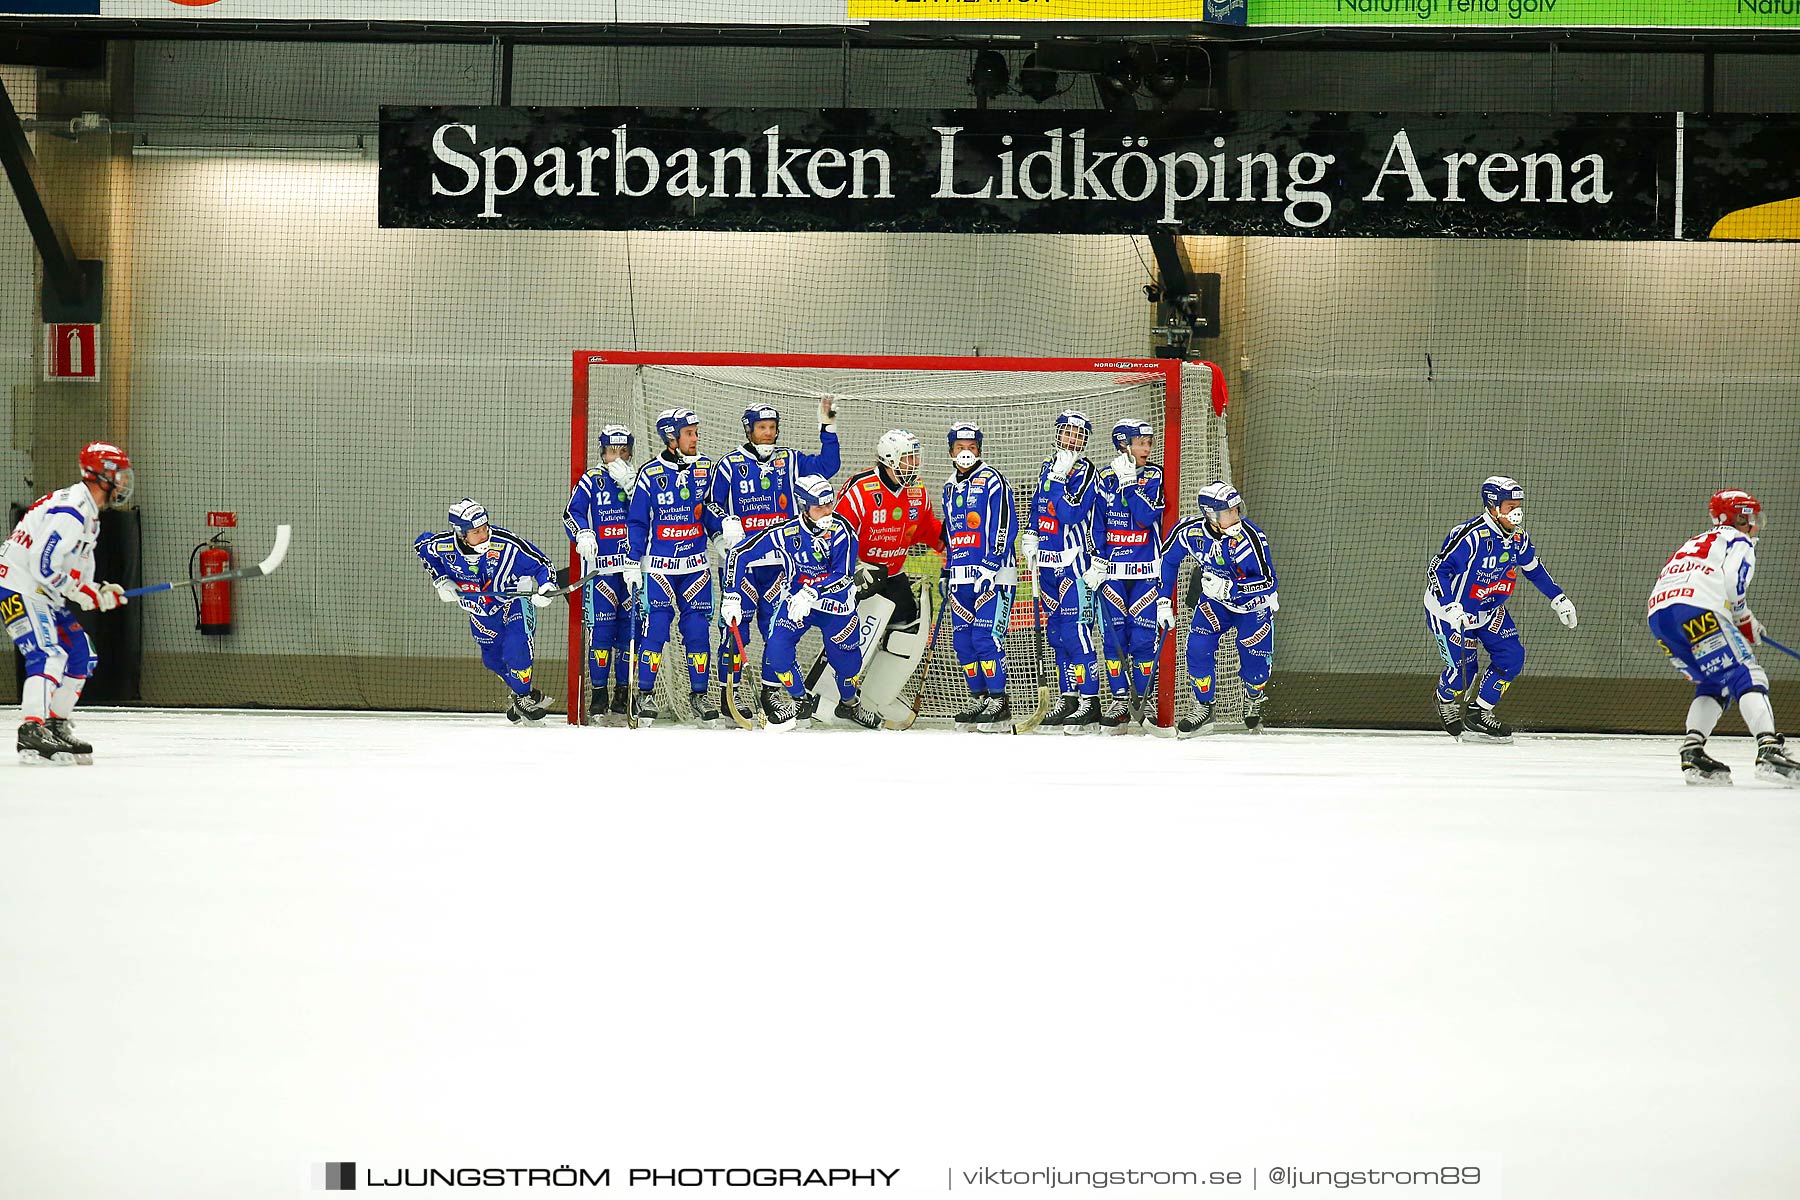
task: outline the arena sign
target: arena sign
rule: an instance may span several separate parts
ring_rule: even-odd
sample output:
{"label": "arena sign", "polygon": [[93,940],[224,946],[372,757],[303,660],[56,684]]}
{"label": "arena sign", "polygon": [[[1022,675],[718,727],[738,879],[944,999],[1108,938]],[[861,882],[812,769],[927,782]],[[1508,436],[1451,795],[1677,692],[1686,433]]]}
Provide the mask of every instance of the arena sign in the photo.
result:
{"label": "arena sign", "polygon": [[1257,26],[1380,26],[1418,29],[1448,26],[1627,28],[1800,28],[1800,0],[1252,0],[1248,23]]}
{"label": "arena sign", "polygon": [[385,108],[381,121],[380,220],[384,226],[425,228],[1078,233],[1111,234],[1160,231],[1238,235],[1421,236],[1646,239],[1674,237],[1675,115],[1358,114],[1259,112],[1115,115],[1096,111],[1031,112],[596,108]]}

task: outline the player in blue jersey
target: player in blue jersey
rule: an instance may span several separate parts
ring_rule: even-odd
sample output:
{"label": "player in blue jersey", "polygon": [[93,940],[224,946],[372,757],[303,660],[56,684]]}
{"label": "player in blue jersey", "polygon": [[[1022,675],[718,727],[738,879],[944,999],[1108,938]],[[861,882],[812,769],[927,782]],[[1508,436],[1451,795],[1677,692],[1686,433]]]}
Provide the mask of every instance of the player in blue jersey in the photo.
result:
{"label": "player in blue jersey", "polygon": [[[728,554],[757,533],[792,519],[798,511],[793,486],[800,476],[833,477],[840,466],[840,449],[835,427],[837,398],[825,395],[819,402],[820,450],[815,456],[779,446],[780,422],[779,412],[770,405],[754,405],[744,411],[742,420],[746,441],[718,459],[714,472],[710,499],[721,520],[720,547]],[[744,564],[742,600],[766,649],[781,580],[778,558],[771,548],[764,548],[762,561]],[[729,672],[721,672],[720,690],[736,685],[745,664],[737,656],[736,638],[722,641],[720,655],[729,663]],[[747,644],[750,629],[747,623],[739,628]]]}
{"label": "player in blue jersey", "polygon": [[512,723],[541,721],[547,712],[544,694],[531,684],[535,609],[549,605],[557,589],[554,570],[545,555],[530,541],[490,522],[485,507],[466,497],[448,509],[449,532],[420,534],[413,546],[442,602],[458,604],[468,614],[470,631],[480,649],[483,664],[506,684],[512,696],[504,713]]}
{"label": "player in blue jersey", "polygon": [[1010,728],[1013,716],[1006,693],[1005,644],[1018,572],[1013,561],[1016,526],[1013,496],[1006,478],[981,459],[982,431],[973,421],[954,424],[946,435],[954,469],[943,490],[943,523],[946,545],[947,602],[950,608],[952,639],[972,697],[971,706],[955,716],[958,729],[988,731]]}
{"label": "player in blue jersey", "polygon": [[720,531],[719,513],[709,503],[712,463],[698,452],[698,418],[688,409],[669,409],[660,414],[654,423],[665,450],[638,472],[627,513],[628,559],[623,575],[627,589],[642,588],[642,635],[639,653],[637,715],[647,722],[659,718],[652,700],[665,644],[677,618],[688,662],[690,713],[702,726],[718,722],[719,714],[708,699],[708,675],[711,655],[712,589],[707,560],[708,539]]}
{"label": "player in blue jersey", "polygon": [[791,729],[802,715],[810,716],[807,692],[796,661],[798,642],[807,629],[818,629],[837,683],[839,699],[834,711],[835,718],[866,728],[879,728],[880,716],[859,703],[858,682],[863,660],[856,608],[855,574],[858,563],[858,543],[850,523],[835,513],[838,496],[828,479],[808,473],[795,479],[792,486],[800,517],[754,534],[728,558],[728,585],[721,607],[727,626],[742,626],[748,575],[774,558],[777,597],[762,664],[762,709],[769,729]]}
{"label": "player in blue jersey", "polygon": [[[1506,606],[1521,572],[1544,594],[1564,626],[1574,628],[1578,621],[1575,607],[1543,566],[1524,528],[1523,489],[1514,478],[1492,475],[1479,488],[1484,512],[1452,528],[1429,567],[1424,605],[1429,626],[1445,666],[1435,693],[1436,710],[1445,732],[1456,737],[1468,731],[1485,741],[1510,741],[1511,730],[1496,718],[1494,708],[1523,667],[1524,648]],[[1488,664],[1472,703],[1464,712],[1460,699],[1477,680],[1477,647],[1487,650]]]}
{"label": "player in blue jersey", "polygon": [[1191,557],[1200,570],[1202,598],[1195,606],[1186,647],[1186,663],[1197,706],[1193,715],[1178,722],[1177,736],[1185,738],[1214,730],[1214,683],[1217,649],[1227,630],[1235,630],[1246,703],[1244,717],[1246,728],[1258,729],[1272,664],[1273,616],[1278,609],[1277,580],[1266,534],[1243,517],[1243,497],[1229,484],[1217,479],[1200,490],[1197,499],[1200,516],[1179,523],[1163,545],[1157,621],[1160,630],[1174,630],[1182,563]]}
{"label": "player in blue jersey", "polygon": [[583,577],[593,577],[584,589],[584,611],[589,633],[589,667],[592,692],[590,720],[608,710],[608,675],[617,677],[609,711],[622,715],[627,711],[631,683],[629,653],[632,626],[637,618],[636,597],[630,594],[623,577],[629,557],[627,514],[637,475],[631,461],[635,440],[627,426],[612,424],[604,426],[599,437],[600,461],[588,469],[576,483],[562,521],[580,557]]}
{"label": "player in blue jersey", "polygon": [[1155,434],[1149,422],[1128,419],[1115,425],[1111,435],[1118,456],[1098,474],[1094,512],[1094,561],[1085,576],[1089,587],[1098,590],[1111,701],[1099,720],[1102,727],[1115,728],[1142,719],[1143,701],[1150,690],[1157,648],[1156,603],[1160,590],[1160,521],[1164,503],[1162,467],[1149,461]]}
{"label": "player in blue jersey", "polygon": [[1097,729],[1099,718],[1099,671],[1093,632],[1091,595],[1083,577],[1089,566],[1097,471],[1082,454],[1093,431],[1091,420],[1073,408],[1057,415],[1054,453],[1042,466],[1028,526],[1020,535],[1021,550],[1033,574],[1048,643],[1053,650],[1059,683],[1060,701],[1041,724],[1075,735]]}

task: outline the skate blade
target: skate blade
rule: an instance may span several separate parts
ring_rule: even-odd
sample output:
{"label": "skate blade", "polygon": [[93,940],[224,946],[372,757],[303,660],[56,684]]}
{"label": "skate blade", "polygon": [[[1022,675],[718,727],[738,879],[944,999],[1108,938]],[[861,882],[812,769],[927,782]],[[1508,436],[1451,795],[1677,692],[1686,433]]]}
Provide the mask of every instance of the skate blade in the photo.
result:
{"label": "skate blade", "polygon": [[1176,731],[1177,740],[1189,740],[1199,737],[1209,736],[1215,733],[1217,728],[1216,724],[1209,724],[1190,731]]}
{"label": "skate blade", "polygon": [[[46,756],[31,750],[18,750],[17,754],[21,764],[29,766],[68,766],[77,765],[77,756],[67,752],[59,752]],[[91,755],[88,760],[91,764]]]}
{"label": "skate blade", "polygon": [[1800,775],[1785,774],[1777,769],[1758,764],[1755,770],[1755,774],[1758,779],[1769,782],[1791,787],[1800,787]]}
{"label": "skate blade", "polygon": [[1692,786],[1729,786],[1732,782],[1730,774],[1716,775],[1708,775],[1697,771],[1683,770],[1682,775],[1685,784]]}

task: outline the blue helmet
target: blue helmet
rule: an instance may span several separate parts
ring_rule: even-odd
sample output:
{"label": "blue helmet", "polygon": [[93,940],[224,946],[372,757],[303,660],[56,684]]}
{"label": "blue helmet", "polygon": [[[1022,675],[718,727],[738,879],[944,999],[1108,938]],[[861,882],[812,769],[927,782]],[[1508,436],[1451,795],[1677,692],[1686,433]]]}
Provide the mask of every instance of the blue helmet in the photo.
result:
{"label": "blue helmet", "polygon": [[1523,488],[1517,481],[1509,477],[1495,475],[1489,477],[1482,483],[1480,491],[1484,508],[1497,508],[1508,500],[1523,501]]}
{"label": "blue helmet", "polygon": [[1212,530],[1222,529],[1218,521],[1219,514],[1230,509],[1238,509],[1241,515],[1243,504],[1241,494],[1230,484],[1221,480],[1215,480],[1201,489],[1197,496],[1197,504],[1200,512]]}
{"label": "blue helmet", "polygon": [[1082,446],[1075,449],[1084,449],[1093,432],[1093,424],[1086,415],[1075,409],[1062,411],[1055,419],[1057,449],[1062,449],[1062,439],[1064,431],[1071,429],[1078,430],[1082,436]]}
{"label": "blue helmet", "polygon": [[629,457],[634,447],[634,438],[628,427],[620,424],[608,424],[603,427],[599,436],[598,443],[603,452],[608,447],[623,447]]}
{"label": "blue helmet", "polygon": [[772,405],[758,404],[745,409],[742,416],[742,423],[746,440],[751,437],[754,425],[761,420],[774,421],[777,425],[777,437],[779,437],[779,413]]}
{"label": "blue helmet", "polygon": [[793,487],[794,495],[798,506],[804,510],[833,503],[837,499],[837,494],[831,482],[824,477],[817,475],[803,475],[794,480]]}
{"label": "blue helmet", "polygon": [[949,429],[947,435],[947,445],[953,448],[956,442],[966,440],[973,441],[979,451],[982,444],[983,435],[981,429],[971,421],[960,421],[953,424]]}
{"label": "blue helmet", "polygon": [[485,507],[472,499],[465,498],[453,504],[448,511],[448,519],[454,532],[454,537],[458,551],[471,562],[477,559],[483,551],[480,547],[472,546],[466,539],[471,530],[489,525],[489,517]]}
{"label": "blue helmet", "polygon": [[464,498],[452,505],[448,511],[448,519],[459,538],[475,528],[489,525],[489,516],[484,506],[470,498]]}
{"label": "blue helmet", "polygon": [[659,414],[655,422],[655,428],[665,445],[672,445],[682,430],[691,427],[697,427],[699,423],[697,416],[690,410],[677,408],[666,410]]}
{"label": "blue helmet", "polygon": [[1118,422],[1113,428],[1112,433],[1113,444],[1118,451],[1125,452],[1131,439],[1139,436],[1154,437],[1153,427],[1146,421],[1131,419]]}

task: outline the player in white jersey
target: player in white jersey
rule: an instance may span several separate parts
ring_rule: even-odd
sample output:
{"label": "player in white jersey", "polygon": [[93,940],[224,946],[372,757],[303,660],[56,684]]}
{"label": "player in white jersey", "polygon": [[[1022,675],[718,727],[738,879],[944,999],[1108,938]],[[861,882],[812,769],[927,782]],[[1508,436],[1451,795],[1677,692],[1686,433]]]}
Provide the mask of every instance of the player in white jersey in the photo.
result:
{"label": "player in white jersey", "polygon": [[1752,645],[1762,637],[1762,626],[1747,604],[1747,590],[1755,571],[1755,547],[1762,525],[1762,505],[1746,491],[1724,490],[1711,497],[1712,528],[1686,541],[1664,565],[1648,602],[1648,626],[1674,667],[1695,685],[1695,696],[1689,707],[1679,765],[1688,783],[1729,784],[1730,769],[1706,753],[1706,740],[1733,699],[1757,742],[1756,775],[1771,781],[1800,785],[1800,763],[1788,756],[1776,732],[1765,669],[1755,661]]}
{"label": "player in white jersey", "polygon": [[99,511],[103,506],[124,507],[133,492],[134,478],[130,459],[122,449],[107,442],[93,442],[78,456],[82,482],[41,497],[25,514],[0,550],[0,622],[25,658],[26,672],[16,750],[24,764],[92,762],[92,746],[75,737],[70,717],[97,660],[88,637],[65,602],[87,611],[111,611],[126,603],[122,586],[96,580],[94,550],[100,532]]}

